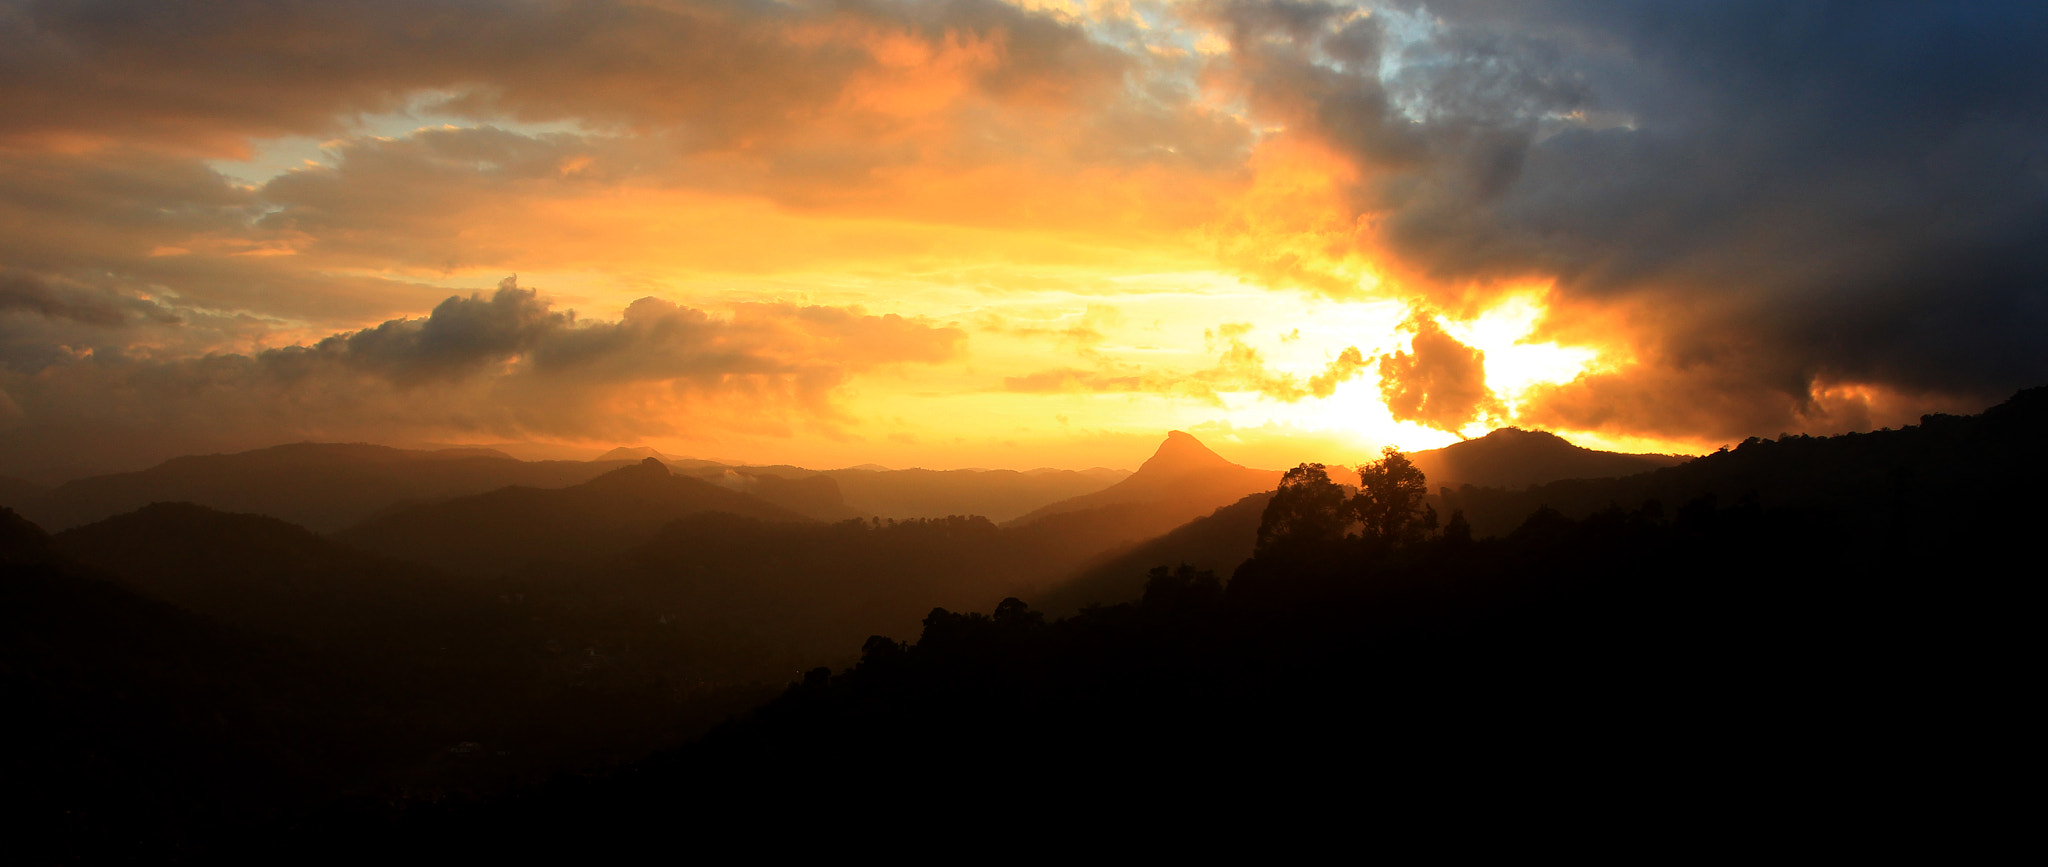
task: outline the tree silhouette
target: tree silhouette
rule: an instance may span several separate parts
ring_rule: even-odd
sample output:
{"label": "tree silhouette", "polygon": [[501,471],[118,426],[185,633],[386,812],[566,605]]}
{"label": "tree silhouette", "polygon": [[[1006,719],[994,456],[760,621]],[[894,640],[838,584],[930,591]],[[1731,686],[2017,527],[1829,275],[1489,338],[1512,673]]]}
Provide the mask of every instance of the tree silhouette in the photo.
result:
{"label": "tree silhouette", "polygon": [[1420,541],[1435,531],[1437,524],[1435,510],[1424,502],[1427,492],[1426,477],[1405,455],[1389,445],[1383,451],[1382,459],[1359,468],[1360,491],[1352,500],[1352,510],[1362,524],[1364,538],[1394,546],[1401,546]]}
{"label": "tree silhouette", "polygon": [[1256,550],[1263,551],[1274,545],[1316,541],[1335,541],[1343,538],[1350,522],[1343,489],[1329,479],[1324,464],[1304,463],[1286,472],[1263,514],[1256,541]]}

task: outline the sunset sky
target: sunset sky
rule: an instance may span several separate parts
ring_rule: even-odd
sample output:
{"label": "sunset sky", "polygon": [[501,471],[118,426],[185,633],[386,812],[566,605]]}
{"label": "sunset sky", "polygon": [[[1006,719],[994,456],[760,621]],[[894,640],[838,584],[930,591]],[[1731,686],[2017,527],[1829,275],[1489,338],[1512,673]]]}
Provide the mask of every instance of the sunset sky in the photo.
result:
{"label": "sunset sky", "polygon": [[1756,435],[1898,427],[1930,411],[1972,412],[2048,377],[2048,23],[2042,3],[1172,2],[755,2],[751,0],[0,2],[0,473],[40,478],[142,467],[171,456],[317,439],[402,445],[528,443],[583,457],[623,443],[701,457],[817,466],[1133,467],[1170,428],[1188,430],[1236,462],[1272,467],[1442,445],[1507,424],[1556,430],[1586,446],[1693,453]]}

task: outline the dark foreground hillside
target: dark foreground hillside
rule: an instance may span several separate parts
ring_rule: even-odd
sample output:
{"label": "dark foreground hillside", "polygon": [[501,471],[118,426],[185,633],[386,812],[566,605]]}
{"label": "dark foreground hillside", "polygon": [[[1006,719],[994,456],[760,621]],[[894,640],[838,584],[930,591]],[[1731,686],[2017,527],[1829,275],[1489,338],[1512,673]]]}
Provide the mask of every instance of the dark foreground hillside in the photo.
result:
{"label": "dark foreground hillside", "polygon": [[[843,851],[867,844],[1013,846],[1012,838],[1199,846],[1225,837],[1258,838],[1275,849],[1360,834],[1485,833],[1511,843],[1532,827],[1611,840],[1645,833],[1695,849],[1770,834],[1894,840],[1950,833],[1954,816],[2009,824],[2023,803],[1996,795],[2030,773],[2032,623],[2048,392],[2033,391],[1975,418],[1938,417],[1909,430],[1751,446],[1706,460],[1707,479],[1766,478],[1771,486],[1684,490],[1684,475],[1650,474],[1676,494],[1569,512],[1538,506],[1501,537],[1481,537],[1463,514],[1429,517],[1423,477],[1396,454],[1368,468],[1357,500],[1309,464],[1288,473],[1277,492],[1192,527],[1255,528],[1256,556],[1228,576],[1158,563],[1136,601],[1051,620],[1015,599],[983,611],[1048,557],[1079,550],[1064,522],[1112,533],[1114,507],[1003,529],[981,520],[815,523],[692,515],[621,555],[492,577],[459,578],[358,551],[276,520],[159,505],[54,537],[0,511],[0,681],[19,725],[4,765],[10,785],[37,797],[8,816],[32,862],[563,859],[581,862],[748,851]],[[758,711],[692,740],[719,719],[773,693],[733,678],[797,681]],[[865,622],[902,624],[895,638],[861,638]]]}
{"label": "dark foreground hillside", "polygon": [[933,610],[914,644],[870,638],[855,668],[814,671],[775,702],[697,744],[600,779],[561,782],[496,802],[428,806],[385,821],[337,813],[330,822],[380,827],[379,844],[475,854],[503,848],[590,855],[707,836],[773,840],[783,850],[1062,834],[1180,848],[1256,836],[1278,853],[1303,840],[1439,831],[1516,846],[1532,830],[1608,846],[1639,837],[1678,852],[1744,847],[1765,839],[1833,850],[1923,844],[1965,853],[2017,820],[2023,807],[1995,783],[2025,774],[2035,650],[2031,626],[2044,474],[2036,448],[2048,431],[2048,392],[2034,391],[1981,416],[1844,441],[1843,450],[1940,436],[1940,446],[1875,450],[1900,459],[1880,471],[1913,479],[1966,470],[1933,486],[1953,496],[1891,498],[1879,508],[1828,508],[1827,484],[1854,484],[1871,469],[1815,444],[1811,494],[1780,505],[1760,495],[1613,506],[1578,519],[1540,509],[1503,537],[1474,540],[1461,515],[1435,531],[1331,534],[1312,497],[1284,524],[1267,521],[1259,554],[1227,581],[1194,569],[1156,570],[1141,600],[1052,622],[1013,599],[986,615]]}

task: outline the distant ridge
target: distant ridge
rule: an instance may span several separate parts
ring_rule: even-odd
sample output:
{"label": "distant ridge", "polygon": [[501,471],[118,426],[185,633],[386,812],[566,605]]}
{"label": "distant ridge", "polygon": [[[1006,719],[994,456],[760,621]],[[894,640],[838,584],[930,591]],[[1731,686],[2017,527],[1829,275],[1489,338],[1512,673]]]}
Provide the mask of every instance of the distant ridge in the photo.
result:
{"label": "distant ridge", "polygon": [[807,522],[809,518],[761,499],[696,478],[671,473],[659,460],[651,457],[571,487],[550,490],[519,486],[386,513],[341,533],[336,537],[363,548],[468,575],[497,575],[540,560],[572,561],[611,555],[653,538],[664,524],[688,516],[717,511],[770,521]]}
{"label": "distant ridge", "polygon": [[1226,460],[1188,433],[1171,430],[1152,456],[1134,474],[1102,490],[1050,504],[1014,520],[1013,525],[1027,525],[1055,515],[1114,506],[1141,506],[1158,520],[1170,521],[1168,528],[1199,517],[1248,495],[1276,487],[1280,474],[1276,471],[1250,469]]}
{"label": "distant ridge", "polygon": [[1673,455],[1629,454],[1594,450],[1578,446],[1553,433],[1508,427],[1497,429],[1480,438],[1460,442],[1441,448],[1409,453],[1408,458],[1427,475],[1430,489],[1457,488],[1469,484],[1477,487],[1516,488],[1569,479],[1609,478],[1636,474],[1682,463],[1691,458]]}
{"label": "distant ridge", "polygon": [[649,458],[654,458],[667,463],[677,462],[686,459],[668,455],[660,452],[650,447],[632,447],[621,446],[612,449],[599,456],[595,460],[603,461],[610,460],[630,460],[637,461]]}
{"label": "distant ridge", "polygon": [[1956,520],[1973,521],[1999,513],[2020,513],[2034,494],[2012,481],[2042,471],[2041,432],[2048,429],[2048,387],[2026,389],[1977,416],[1924,415],[1919,424],[1892,430],[1823,436],[1789,435],[1773,441],[1752,437],[1736,447],[1646,472],[1619,477],[1562,479],[1518,490],[1477,487],[1452,491],[1444,507],[1463,509],[1477,536],[1498,535],[1515,530],[1540,506],[1577,520],[1614,505],[1629,510],[1653,501],[1672,512],[1705,495],[1725,505],[1751,500],[1767,508],[1818,509],[1848,520],[1881,525],[1912,509],[1909,503],[1926,497],[1953,504]]}
{"label": "distant ridge", "polygon": [[636,462],[649,458],[653,458],[675,469],[694,469],[724,467],[730,465],[725,462],[670,455],[658,451],[650,447],[622,447],[612,449],[593,460],[597,462],[630,461]]}
{"label": "distant ridge", "polygon": [[511,485],[559,487],[581,483],[620,464],[576,461],[520,461],[494,449],[468,448],[423,451],[360,443],[297,443],[229,454],[176,457],[146,470],[77,479],[15,505],[24,516],[53,532],[129,512],[154,502],[191,502],[224,511],[268,515],[324,533],[342,529],[403,501],[434,500],[483,492]]}

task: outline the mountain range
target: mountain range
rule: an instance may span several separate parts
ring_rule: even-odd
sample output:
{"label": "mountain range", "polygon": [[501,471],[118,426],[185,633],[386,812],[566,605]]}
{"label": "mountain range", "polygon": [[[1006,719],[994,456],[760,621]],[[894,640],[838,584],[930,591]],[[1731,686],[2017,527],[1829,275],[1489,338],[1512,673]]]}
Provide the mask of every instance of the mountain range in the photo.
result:
{"label": "mountain range", "polygon": [[[494,797],[520,780],[625,764],[681,743],[800,680],[765,716],[801,722],[817,707],[838,707],[823,728],[738,727],[797,781],[814,751],[901,749],[931,734],[965,750],[984,732],[1020,745],[1043,723],[1057,745],[1150,743],[1178,763],[1198,749],[1255,755],[1221,738],[1241,724],[1277,737],[1264,702],[1333,720],[1446,697],[1475,682],[1537,685],[1472,720],[1545,705],[1550,678],[1578,679],[1573,701],[1623,695],[1649,673],[1699,673],[1760,632],[1817,673],[1850,657],[1802,658],[1805,624],[1863,641],[1930,597],[1942,622],[1963,623],[1971,594],[2002,586],[1993,569],[2038,523],[2048,391],[2031,391],[1975,417],[1928,416],[1909,430],[1755,441],[1693,461],[1591,452],[1541,432],[1504,431],[1410,457],[1427,470],[1440,516],[1463,510],[1475,532],[1389,552],[1358,542],[1277,554],[1254,544],[1278,471],[1241,467],[1176,431],[1132,474],[673,466],[658,452],[627,461],[525,463],[489,452],[308,445],[174,460],[156,468],[26,494],[72,520],[146,496],[163,500],[69,526],[54,535],[0,510],[0,594],[7,601],[0,681],[29,708],[31,750],[16,750],[3,770],[50,802],[34,816],[88,841],[142,833],[158,846],[222,817],[260,827],[354,792],[420,805]],[[845,478],[888,479],[911,498],[920,479],[945,476],[926,503],[988,479],[1012,505],[1043,497],[1011,517],[853,518]],[[650,805],[673,805],[674,778],[648,770]],[[567,482],[452,489],[551,474]],[[1161,728],[1167,718],[1209,718],[1207,729]],[[330,530],[298,523],[277,511],[323,516]],[[868,668],[873,677],[818,672],[818,666]],[[323,493],[343,498],[347,508],[313,509]],[[733,778],[708,776],[711,799]],[[916,646],[873,636],[922,636]]]}

